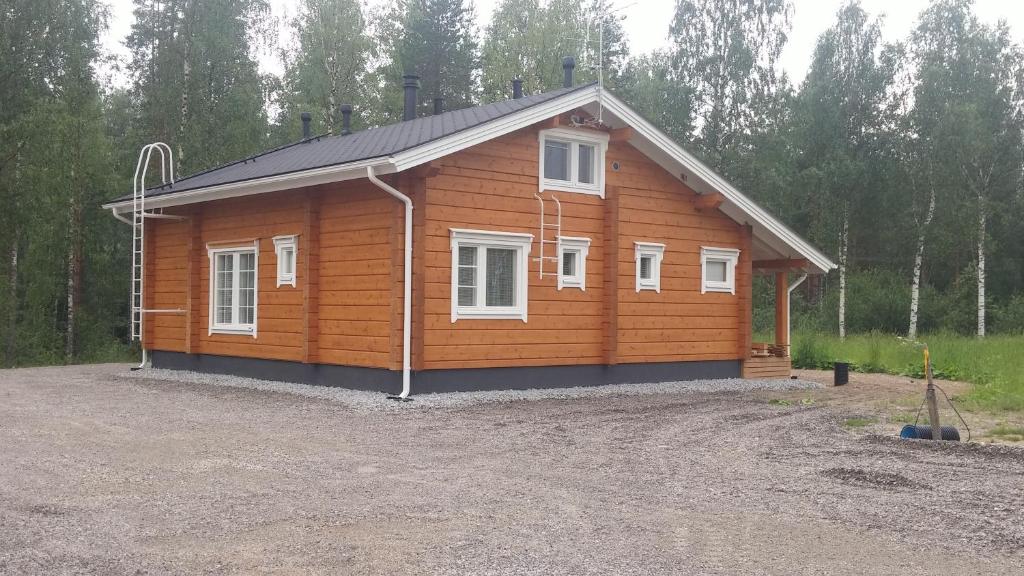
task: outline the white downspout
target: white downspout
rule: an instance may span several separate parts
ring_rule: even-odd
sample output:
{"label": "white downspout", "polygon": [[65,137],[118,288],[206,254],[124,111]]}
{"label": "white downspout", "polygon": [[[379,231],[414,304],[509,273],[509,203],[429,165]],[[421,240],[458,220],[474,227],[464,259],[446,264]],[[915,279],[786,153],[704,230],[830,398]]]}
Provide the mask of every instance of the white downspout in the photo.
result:
{"label": "white downspout", "polygon": [[792,296],[792,292],[804,282],[807,278],[808,274],[804,273],[801,277],[788,287],[786,307],[787,329],[786,337],[787,345],[787,354],[791,356],[790,352],[792,348],[791,329],[792,322],[790,310]]}
{"label": "white downspout", "polygon": [[373,184],[401,201],[405,204],[404,248],[405,252],[404,261],[404,295],[403,318],[403,372],[402,376],[403,384],[402,391],[398,397],[404,400],[410,395],[411,362],[412,271],[412,242],[413,220],[413,204],[411,199],[377,177],[372,166],[367,166],[367,177]]}

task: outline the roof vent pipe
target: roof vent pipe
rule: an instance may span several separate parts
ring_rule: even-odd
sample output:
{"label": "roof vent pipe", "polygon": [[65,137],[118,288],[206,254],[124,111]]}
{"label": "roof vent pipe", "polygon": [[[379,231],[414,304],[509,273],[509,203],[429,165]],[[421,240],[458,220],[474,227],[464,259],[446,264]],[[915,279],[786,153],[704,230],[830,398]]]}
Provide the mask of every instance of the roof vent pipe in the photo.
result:
{"label": "roof vent pipe", "polygon": [[311,136],[311,130],[310,126],[311,118],[311,114],[308,112],[302,112],[300,116],[302,123],[302,136],[303,140],[308,140]]}
{"label": "roof vent pipe", "polygon": [[576,65],[575,60],[572,56],[566,56],[563,60],[562,65],[564,74],[563,87],[570,88],[574,86],[574,69]]}
{"label": "roof vent pipe", "polygon": [[404,103],[403,120],[411,120],[416,118],[417,98],[418,90],[420,86],[419,77],[420,76],[409,74],[403,76],[404,98]]}
{"label": "roof vent pipe", "polygon": [[518,99],[523,96],[522,85],[522,79],[517,78],[512,80],[512,95],[513,99]]}
{"label": "roof vent pipe", "polygon": [[434,106],[433,111],[434,115],[438,115],[443,113],[444,109],[444,97],[437,97],[433,99],[433,104]]}
{"label": "roof vent pipe", "polygon": [[347,135],[351,134],[351,118],[353,107],[349,104],[342,104],[340,107],[342,118],[341,135]]}

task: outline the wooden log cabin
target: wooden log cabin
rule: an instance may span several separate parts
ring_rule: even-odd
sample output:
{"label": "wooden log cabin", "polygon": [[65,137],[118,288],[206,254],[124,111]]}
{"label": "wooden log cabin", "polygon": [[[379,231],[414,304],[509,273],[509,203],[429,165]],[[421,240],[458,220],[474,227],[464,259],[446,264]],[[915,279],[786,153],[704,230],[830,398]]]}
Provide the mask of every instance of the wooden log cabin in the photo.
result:
{"label": "wooden log cabin", "polygon": [[[356,133],[338,135],[308,136],[296,143],[145,191],[105,205],[120,219],[146,226],[138,261],[140,292],[133,308],[141,342],[153,366],[382,391],[400,395],[459,390],[544,387],[731,377],[789,377],[788,305],[792,279],[829,271],[835,264],[612,95],[593,84],[573,86],[571,61],[566,62],[566,86],[548,93],[523,96],[516,84],[511,100],[416,118],[418,80],[406,76],[405,121]],[[771,274],[777,287],[775,340],[771,344],[752,343],[752,281],[754,274]]]}

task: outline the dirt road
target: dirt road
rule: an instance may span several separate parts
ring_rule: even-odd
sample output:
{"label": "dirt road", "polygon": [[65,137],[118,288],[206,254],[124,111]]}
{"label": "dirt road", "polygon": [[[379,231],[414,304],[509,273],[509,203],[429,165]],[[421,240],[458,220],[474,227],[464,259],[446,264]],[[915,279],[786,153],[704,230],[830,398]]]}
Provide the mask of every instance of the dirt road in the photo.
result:
{"label": "dirt road", "polygon": [[449,409],[361,412],[328,401],[260,391],[122,377],[124,365],[0,371],[0,573],[7,574],[844,574],[1021,574],[1024,569],[1024,450],[1012,447],[900,441],[890,437],[851,433],[837,413],[820,403],[776,402],[776,393],[680,394],[495,403]]}

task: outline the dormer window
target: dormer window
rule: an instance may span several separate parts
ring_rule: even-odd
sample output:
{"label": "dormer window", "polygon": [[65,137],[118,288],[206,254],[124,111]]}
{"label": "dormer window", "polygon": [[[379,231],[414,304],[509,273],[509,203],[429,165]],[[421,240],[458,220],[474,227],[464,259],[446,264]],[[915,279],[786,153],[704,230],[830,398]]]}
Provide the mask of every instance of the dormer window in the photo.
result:
{"label": "dormer window", "polygon": [[563,129],[549,129],[540,132],[540,162],[541,166],[540,183],[540,191],[553,190],[604,195],[604,157],[608,139],[606,134],[592,131]]}

